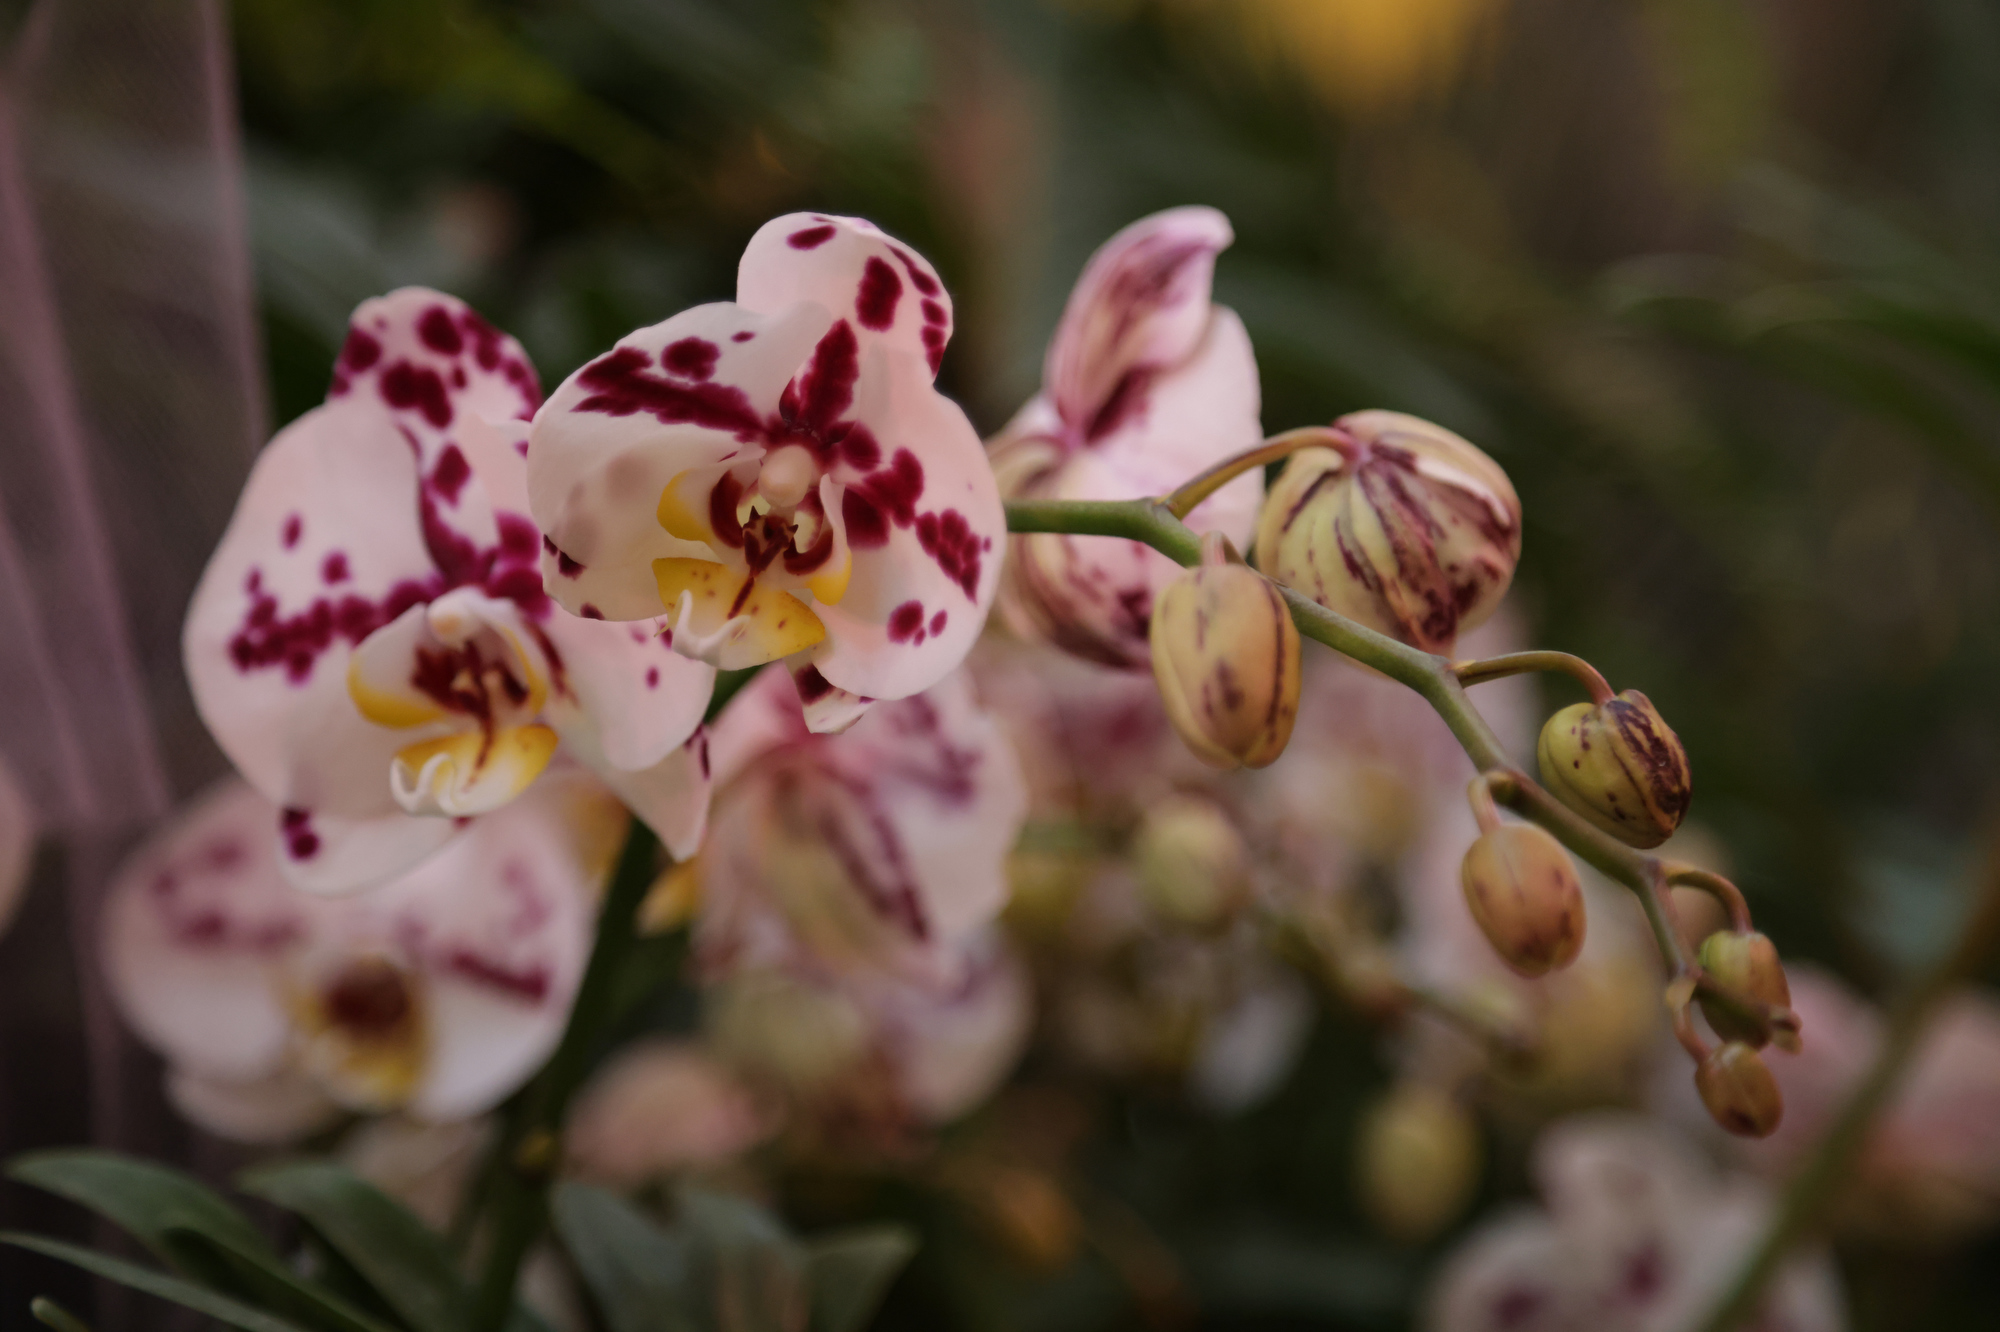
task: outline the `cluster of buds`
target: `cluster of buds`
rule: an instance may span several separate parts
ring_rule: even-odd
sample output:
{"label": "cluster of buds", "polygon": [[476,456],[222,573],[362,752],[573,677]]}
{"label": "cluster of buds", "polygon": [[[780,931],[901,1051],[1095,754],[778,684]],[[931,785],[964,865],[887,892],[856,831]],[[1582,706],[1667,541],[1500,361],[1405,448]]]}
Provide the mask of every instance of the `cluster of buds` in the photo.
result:
{"label": "cluster of buds", "polygon": [[[1727,992],[1696,991],[1702,1013],[1722,1043],[1712,1051],[1698,1051],[1696,1085],[1705,1106],[1717,1123],[1738,1136],[1764,1138],[1777,1130],[1784,1111],[1780,1088],[1758,1051],[1774,1041],[1797,1052],[1797,1031],[1785,1023],[1772,1023],[1767,1014],[1789,1011],[1791,989],[1774,944],[1763,934],[1746,929],[1716,931],[1704,941],[1699,956],[1701,969]],[[1682,1022],[1683,1042],[1690,1036]]]}

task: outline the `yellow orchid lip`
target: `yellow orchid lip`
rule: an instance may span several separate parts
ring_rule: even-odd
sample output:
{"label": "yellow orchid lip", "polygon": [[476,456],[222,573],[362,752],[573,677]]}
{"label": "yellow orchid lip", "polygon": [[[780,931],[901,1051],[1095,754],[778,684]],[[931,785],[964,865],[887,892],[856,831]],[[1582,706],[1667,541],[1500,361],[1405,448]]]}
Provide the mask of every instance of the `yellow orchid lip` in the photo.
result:
{"label": "yellow orchid lip", "polygon": [[491,732],[469,730],[412,744],[397,752],[391,764],[391,789],[401,807],[412,813],[468,817],[492,811],[513,799],[539,776],[553,757],[559,737],[545,725],[503,727]]}
{"label": "yellow orchid lip", "polygon": [[825,626],[805,602],[752,576],[711,561],[679,558],[654,560],[652,565],[663,606],[672,620],[676,649],[726,669],[740,669],[761,665],[815,645],[826,638]]}

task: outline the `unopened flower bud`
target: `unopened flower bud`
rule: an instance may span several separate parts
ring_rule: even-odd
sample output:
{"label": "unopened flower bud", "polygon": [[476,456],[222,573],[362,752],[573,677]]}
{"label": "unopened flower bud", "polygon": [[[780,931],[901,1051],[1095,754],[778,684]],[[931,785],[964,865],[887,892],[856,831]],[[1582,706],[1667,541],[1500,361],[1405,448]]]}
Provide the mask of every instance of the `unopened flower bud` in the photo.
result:
{"label": "unopened flower bud", "polygon": [[1655,848],[1679,827],[1691,801],[1691,776],[1684,747],[1643,692],[1628,690],[1599,705],[1578,703],[1553,714],[1542,730],[1538,748],[1539,765],[1544,784],[1567,805],[1603,831],[1636,848]]}
{"label": "unopened flower bud", "polygon": [[1263,508],[1255,541],[1256,562],[1268,575],[1339,613],[1425,650],[1449,655],[1458,636],[1489,618],[1510,584],[1521,546],[1520,503],[1506,474],[1490,457],[1456,434],[1418,418],[1387,411],[1363,411],[1342,418],[1333,425],[1328,445],[1294,452]]}
{"label": "unopened flower bud", "polygon": [[[1726,930],[1713,933],[1702,944],[1699,956],[1701,966],[1726,987],[1754,1002],[1788,1009],[1791,994],[1784,968],[1773,943],[1760,932],[1735,933]],[[1700,990],[1697,996],[1710,1026],[1724,1041],[1743,1042],[1760,1049],[1768,1040],[1764,1025]]]}
{"label": "unopened flower bud", "polygon": [[1359,1139],[1358,1183],[1362,1205],[1384,1232],[1403,1243],[1423,1243],[1438,1234],[1461,1214],[1477,1186],[1480,1160],[1480,1136],[1471,1115],[1449,1094],[1424,1084],[1410,1083],[1395,1087],[1366,1113]]}
{"label": "unopened flower bud", "polygon": [[1530,824],[1506,824],[1487,830],[1473,843],[1462,862],[1462,883],[1465,899],[1473,917],[1504,962],[1522,976],[1538,977],[1570,965],[1580,951],[1585,937],[1586,919],[1580,884],[1568,854],[1550,834]]}
{"label": "unopened flower bud", "polygon": [[1241,835],[1227,814],[1211,800],[1191,795],[1173,795],[1157,802],[1146,814],[1135,837],[1134,852],[1140,885],[1150,906],[1171,920],[1196,927],[1214,926],[1227,918],[1247,899],[1251,887],[1249,851]]}
{"label": "unopened flower bud", "polygon": [[1288,744],[1296,716],[1301,686],[1301,640],[1281,593],[1270,581],[1241,563],[1211,562],[1206,554],[1202,565],[1184,571],[1160,593],[1149,628],[1153,669],[1166,712],[1181,738],[1201,761],[1218,768],[1263,767],[1275,760]]}
{"label": "unopened flower bud", "polygon": [[1763,1138],[1775,1131],[1782,1119],[1783,1103],[1778,1084],[1755,1049],[1739,1040],[1723,1043],[1699,1063],[1695,1077],[1697,1089],[1712,1118],[1724,1129],[1739,1136]]}

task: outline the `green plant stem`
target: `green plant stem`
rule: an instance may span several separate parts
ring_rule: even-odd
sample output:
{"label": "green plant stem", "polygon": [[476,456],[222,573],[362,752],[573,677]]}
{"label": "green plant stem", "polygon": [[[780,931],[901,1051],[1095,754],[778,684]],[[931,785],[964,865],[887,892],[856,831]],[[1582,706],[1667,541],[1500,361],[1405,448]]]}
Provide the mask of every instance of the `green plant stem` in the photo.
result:
{"label": "green plant stem", "polygon": [[92,1332],[81,1320],[47,1297],[37,1297],[31,1302],[30,1311],[36,1320],[58,1332]]}
{"label": "green plant stem", "polygon": [[1287,431],[1210,467],[1161,500],[1161,505],[1176,518],[1183,519],[1206,498],[1240,475],[1264,467],[1306,447],[1343,448],[1348,437],[1330,427],[1314,426]]}
{"label": "green plant stem", "polygon": [[1601,705],[1614,696],[1608,684],[1594,666],[1576,655],[1554,651],[1538,650],[1515,653],[1487,659],[1454,663],[1452,669],[1462,684],[1469,686],[1526,673],[1559,672],[1569,674],[1585,687],[1593,704]]}
{"label": "green plant stem", "polygon": [[1825,1222],[1885,1106],[1918,1048],[1920,1037],[1939,1003],[1961,983],[1977,973],[2000,941],[2000,846],[1990,852],[1974,905],[1954,944],[1892,1007],[1878,1056],[1840,1108],[1832,1126],[1787,1183],[1772,1222],[1721,1298],[1693,1327],[1700,1332],[1734,1332],[1755,1312],[1766,1288],[1794,1246]]}
{"label": "green plant stem", "polygon": [[[467,1220],[484,1215],[490,1228],[471,1314],[474,1332],[499,1332],[510,1314],[522,1260],[547,1227],[549,1191],[562,1156],[561,1132],[569,1104],[589,1074],[610,1031],[629,1006],[633,992],[626,973],[638,942],[637,913],[659,871],[659,839],[635,816],[606,891],[588,964],[557,1050],[533,1080],[508,1104],[500,1136],[487,1160]],[[719,673],[704,719],[710,722],[758,672],[752,669]]]}
{"label": "green plant stem", "polygon": [[[1512,762],[1492,729],[1467,696],[1466,687],[1450,660],[1415,648],[1333,612],[1289,588],[1280,587],[1298,630],[1303,634],[1417,691],[1438,713],[1480,773],[1487,775],[1494,800],[1548,831],[1573,854],[1637,896],[1669,973],[1773,1026],[1795,1021],[1787,1010],[1760,1004],[1719,984],[1688,957],[1674,924],[1662,863],[1606,835],[1569,809]],[[1120,501],[1011,500],[1006,504],[1010,532],[1049,532],[1120,537],[1144,543],[1184,566],[1198,563],[1201,542],[1160,499]]]}
{"label": "green plant stem", "polygon": [[591,1069],[602,1034],[613,1018],[620,974],[637,938],[636,913],[657,873],[658,839],[642,821],[634,818],[600,913],[595,943],[563,1036],[552,1058],[509,1108],[483,1202],[491,1224],[480,1280],[474,1294],[472,1325],[476,1332],[499,1332],[511,1311],[521,1262],[547,1224],[548,1194],[560,1156],[560,1131],[569,1103]]}

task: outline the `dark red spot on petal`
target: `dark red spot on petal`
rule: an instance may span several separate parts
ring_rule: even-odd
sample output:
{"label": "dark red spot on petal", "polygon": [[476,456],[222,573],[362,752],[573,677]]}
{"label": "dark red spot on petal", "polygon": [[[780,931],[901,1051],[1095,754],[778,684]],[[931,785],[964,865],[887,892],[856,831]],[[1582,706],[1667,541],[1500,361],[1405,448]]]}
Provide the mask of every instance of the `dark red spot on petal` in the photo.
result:
{"label": "dark red spot on petal", "polygon": [[316,855],[321,848],[321,840],[311,826],[311,816],[309,811],[294,807],[288,807],[282,810],[280,820],[280,831],[288,854],[295,860],[306,860]]}
{"label": "dark red spot on petal", "polygon": [[341,551],[328,552],[323,561],[322,568],[322,579],[329,585],[346,581],[351,576],[347,556]]}
{"label": "dark red spot on petal", "polygon": [[940,513],[924,514],[915,522],[920,545],[934,560],[942,572],[962,589],[969,599],[975,600],[982,562],[980,538],[974,533],[964,515],[956,510],[945,510]]}
{"label": "dark red spot on petal", "polygon": [[741,440],[761,436],[764,424],[745,394],[735,387],[717,383],[680,384],[645,373],[649,358],[640,348],[620,347],[585,368],[578,381],[591,392],[574,410],[625,416],[645,412],[666,424],[685,423],[732,432]]}
{"label": "dark red spot on petal", "polygon": [[939,610],[933,616],[928,626],[928,633],[934,637],[940,634],[948,622],[948,613],[944,610]]}
{"label": "dark red spot on petal", "polygon": [[585,603],[581,608],[581,617],[586,619],[601,620],[605,618],[601,611],[591,603]]}
{"label": "dark red spot on petal", "polygon": [[379,360],[381,353],[381,344],[374,336],[357,327],[350,327],[339,358],[340,365],[353,374],[367,370]]}
{"label": "dark red spot on petal", "polygon": [[890,247],[905,268],[918,292],[925,296],[936,296],[941,289],[937,281],[921,267],[910,253],[898,246]]}
{"label": "dark red spot on petal", "polygon": [[814,666],[807,666],[795,675],[795,685],[802,702],[809,704],[827,696],[833,692],[834,688]]}
{"label": "dark red spot on petal", "polygon": [[292,513],[286,518],[281,531],[281,543],[284,549],[288,550],[295,547],[302,533],[302,519],[300,514]]}
{"label": "dark red spot on petal", "polygon": [[839,452],[845,461],[859,470],[868,471],[874,469],[880,462],[881,452],[879,444],[870,430],[863,424],[856,422],[847,431],[840,441]]}
{"label": "dark red spot on petal", "polygon": [[462,336],[449,311],[441,306],[432,306],[424,312],[418,322],[417,331],[424,344],[437,352],[448,355],[457,355],[463,348],[464,344]]}
{"label": "dark red spot on petal", "polygon": [[719,355],[719,349],[714,343],[698,338],[691,337],[681,339],[669,345],[660,356],[662,367],[671,373],[700,381],[709,379],[713,374]]}
{"label": "dark red spot on petal", "polygon": [[417,409],[428,423],[439,429],[449,426],[453,417],[453,409],[441,378],[435,371],[400,360],[383,371],[380,382],[380,392],[384,401],[394,409]]}
{"label": "dark red spot on petal", "polygon": [[855,306],[857,318],[863,327],[877,331],[886,330],[893,324],[897,305],[902,293],[902,282],[892,267],[880,258],[871,256],[866,262],[857,290]]}
{"label": "dark red spot on petal", "polygon": [[753,331],[747,330],[742,330],[731,335],[731,341],[738,343],[746,342],[753,339],[755,335]]}
{"label": "dark red spot on petal", "polygon": [[455,506],[465,483],[471,475],[471,470],[465,456],[455,444],[446,446],[440,455],[431,475],[431,488],[448,503]]}
{"label": "dark red spot on petal", "polygon": [[788,390],[787,398],[792,402],[791,418],[799,425],[825,438],[851,405],[858,372],[858,340],[847,320],[838,320],[816,346],[810,361]]}
{"label": "dark red spot on petal", "polygon": [[648,668],[646,676],[646,682],[648,689],[657,688],[660,678],[660,674],[658,666]]}
{"label": "dark red spot on petal", "polygon": [[932,325],[942,325],[947,322],[947,316],[943,307],[938,301],[926,298],[921,303],[921,312],[925,323]]}
{"label": "dark red spot on petal", "polygon": [[836,228],[832,224],[807,228],[793,233],[788,238],[788,243],[792,248],[800,250],[811,250],[832,239],[836,232]]}
{"label": "dark red spot on petal", "polygon": [[921,633],[924,617],[923,608],[920,602],[912,600],[901,604],[892,611],[887,624],[887,635],[891,642],[908,642]]}
{"label": "dark red spot on petal", "polygon": [[857,489],[851,488],[844,493],[842,504],[843,521],[850,546],[856,549],[873,549],[884,545],[888,540],[889,525],[882,512],[870,498]]}

